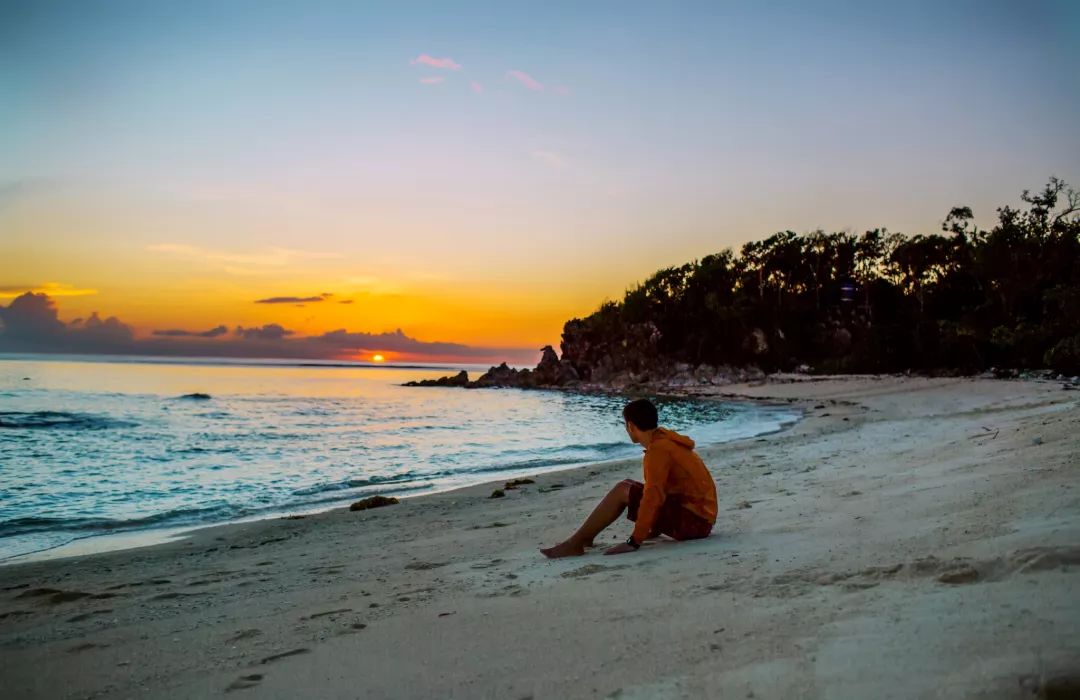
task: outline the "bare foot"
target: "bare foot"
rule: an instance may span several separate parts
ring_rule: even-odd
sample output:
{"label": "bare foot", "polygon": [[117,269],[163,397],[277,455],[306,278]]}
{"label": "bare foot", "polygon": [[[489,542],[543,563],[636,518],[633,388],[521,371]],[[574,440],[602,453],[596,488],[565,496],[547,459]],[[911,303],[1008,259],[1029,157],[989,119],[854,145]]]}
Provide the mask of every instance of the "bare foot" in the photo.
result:
{"label": "bare foot", "polygon": [[543,548],[539,551],[549,558],[559,558],[571,556],[580,556],[584,554],[585,550],[583,545],[573,543],[569,541],[566,541],[549,548]]}

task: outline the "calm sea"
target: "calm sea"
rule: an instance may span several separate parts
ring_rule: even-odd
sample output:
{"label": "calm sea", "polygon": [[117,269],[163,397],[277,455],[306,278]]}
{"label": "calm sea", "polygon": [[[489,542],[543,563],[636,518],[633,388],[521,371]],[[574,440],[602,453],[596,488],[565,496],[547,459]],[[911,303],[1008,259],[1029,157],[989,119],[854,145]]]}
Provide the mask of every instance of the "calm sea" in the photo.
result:
{"label": "calm sea", "polygon": [[[277,362],[167,361],[133,358],[106,360],[9,356],[0,360],[0,560],[59,547],[76,540],[97,536],[100,549],[110,549],[110,535],[173,528],[328,509],[373,494],[409,496],[512,476],[640,455],[640,448],[628,442],[620,416],[622,398],[541,391],[401,387],[405,381],[443,376],[462,368],[475,377],[485,367],[300,365]],[[796,410],[748,404],[660,400],[661,422],[706,445],[774,431],[799,418]]]}

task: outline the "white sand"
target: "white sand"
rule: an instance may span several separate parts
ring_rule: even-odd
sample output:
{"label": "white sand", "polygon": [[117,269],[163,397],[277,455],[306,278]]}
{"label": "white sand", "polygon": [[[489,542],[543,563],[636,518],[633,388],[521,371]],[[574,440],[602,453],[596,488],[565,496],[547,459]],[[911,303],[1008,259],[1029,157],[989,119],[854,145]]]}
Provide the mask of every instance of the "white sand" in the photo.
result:
{"label": "white sand", "polygon": [[[641,474],[636,460],[540,476],[535,484],[490,500],[491,484],[361,513],[338,511],[296,520],[274,520],[202,530],[185,541],[146,548],[0,568],[0,696],[16,698],[157,697],[466,698],[1009,698],[1052,697],[1070,676],[1080,682],[1080,392],[1063,391],[1059,383],[956,379],[850,378],[726,389],[746,396],[792,399],[807,409],[807,419],[786,432],[702,451],[718,482],[720,516],[712,538],[688,543],[657,541],[632,554],[547,561],[536,550],[567,535],[614,482]],[[631,526],[623,520],[604,534],[613,542],[626,538]],[[39,594],[42,588],[87,595]]]}

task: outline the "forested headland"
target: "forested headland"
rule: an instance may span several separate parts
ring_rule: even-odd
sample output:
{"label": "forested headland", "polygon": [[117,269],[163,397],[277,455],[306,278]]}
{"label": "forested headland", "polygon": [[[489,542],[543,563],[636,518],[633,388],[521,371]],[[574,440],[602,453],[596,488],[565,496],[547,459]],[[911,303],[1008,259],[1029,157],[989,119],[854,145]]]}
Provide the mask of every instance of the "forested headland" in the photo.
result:
{"label": "forested headland", "polygon": [[561,364],[569,364],[582,381],[603,382],[620,373],[648,372],[667,366],[756,366],[765,371],[806,370],[817,372],[975,372],[993,367],[1050,368],[1069,374],[1080,373],[1080,193],[1053,177],[1041,191],[1022,193],[1022,208],[1000,207],[992,229],[979,230],[970,207],[956,206],[945,216],[940,233],[909,235],[877,229],[860,234],[786,231],[676,267],[663,269],[627,291],[622,300],[604,302],[593,314],[564,324]]}

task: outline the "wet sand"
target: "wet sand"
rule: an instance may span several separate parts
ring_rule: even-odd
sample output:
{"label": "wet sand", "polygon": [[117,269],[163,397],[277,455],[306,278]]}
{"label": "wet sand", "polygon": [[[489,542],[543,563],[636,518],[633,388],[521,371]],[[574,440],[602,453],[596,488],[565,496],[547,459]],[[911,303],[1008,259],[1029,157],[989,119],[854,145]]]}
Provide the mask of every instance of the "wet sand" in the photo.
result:
{"label": "wet sand", "polygon": [[[0,689],[12,698],[162,697],[563,698],[1015,698],[1046,697],[1080,678],[1080,394],[1053,382],[861,377],[728,387],[712,392],[790,402],[806,410],[806,419],[782,433],[702,450],[717,480],[721,511],[712,537],[694,542],[651,541],[634,553],[605,558],[598,547],[581,557],[550,562],[536,551],[565,537],[615,481],[640,477],[640,459],[547,474],[492,500],[496,482],[362,512],[339,511],[203,529],[184,540],[136,549],[0,567]],[[623,541],[632,526],[622,520],[597,540]]]}

